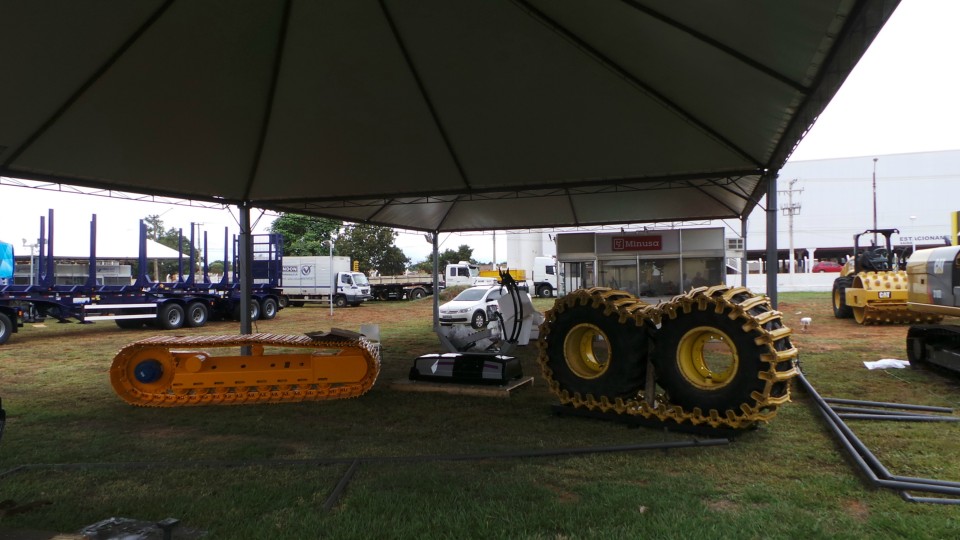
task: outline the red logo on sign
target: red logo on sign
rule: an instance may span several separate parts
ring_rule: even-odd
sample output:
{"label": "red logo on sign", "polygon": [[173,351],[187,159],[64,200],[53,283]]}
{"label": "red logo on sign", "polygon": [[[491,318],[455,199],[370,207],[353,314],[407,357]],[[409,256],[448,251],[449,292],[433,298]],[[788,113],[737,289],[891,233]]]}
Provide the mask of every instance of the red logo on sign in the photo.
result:
{"label": "red logo on sign", "polygon": [[637,251],[662,250],[662,237],[658,235],[655,236],[639,236],[617,237],[612,237],[612,251]]}

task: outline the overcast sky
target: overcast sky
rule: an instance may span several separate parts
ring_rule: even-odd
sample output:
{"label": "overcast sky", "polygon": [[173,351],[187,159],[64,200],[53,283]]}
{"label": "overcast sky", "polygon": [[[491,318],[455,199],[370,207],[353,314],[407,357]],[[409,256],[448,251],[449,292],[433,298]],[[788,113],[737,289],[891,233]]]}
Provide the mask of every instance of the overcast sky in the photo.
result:
{"label": "overcast sky", "polygon": [[[791,161],[955,149],[960,149],[960,71],[956,66],[960,43],[960,0],[903,0],[835,97],[791,157]],[[224,227],[236,232],[235,212],[181,207],[168,204],[129,202],[85,195],[65,194],[0,185],[0,198],[5,204],[0,219],[0,240],[13,244],[19,253],[24,252],[21,238],[32,242],[38,237],[40,217],[53,207],[58,242],[87,242],[90,215],[97,213],[99,230],[136,230],[140,218],[157,213],[167,226],[189,228],[191,222],[201,223],[210,236],[211,259],[220,258]],[[494,252],[493,234],[441,235],[441,250],[467,244],[474,248],[474,258],[481,261],[491,260]],[[420,233],[401,233],[397,243],[414,262],[423,261],[432,249]],[[507,257],[506,233],[498,233],[496,237],[496,257],[502,261]],[[264,232],[271,219],[268,215],[259,220],[258,232]]]}

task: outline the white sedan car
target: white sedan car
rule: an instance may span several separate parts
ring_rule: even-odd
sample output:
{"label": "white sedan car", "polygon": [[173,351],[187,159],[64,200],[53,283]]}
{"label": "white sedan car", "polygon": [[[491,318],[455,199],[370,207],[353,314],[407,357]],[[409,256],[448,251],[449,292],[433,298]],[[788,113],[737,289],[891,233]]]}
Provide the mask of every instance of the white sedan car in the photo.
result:
{"label": "white sedan car", "polygon": [[499,285],[493,286],[475,286],[464,290],[452,300],[439,307],[439,319],[441,325],[468,324],[473,328],[478,329],[484,328],[497,310],[497,301],[507,290]]}

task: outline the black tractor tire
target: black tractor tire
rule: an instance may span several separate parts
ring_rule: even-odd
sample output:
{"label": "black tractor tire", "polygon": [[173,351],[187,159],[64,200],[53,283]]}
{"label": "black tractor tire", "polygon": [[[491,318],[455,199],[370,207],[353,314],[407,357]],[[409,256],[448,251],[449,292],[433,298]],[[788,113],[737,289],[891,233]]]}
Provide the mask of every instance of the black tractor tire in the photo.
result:
{"label": "black tractor tire", "polygon": [[[585,398],[589,394],[598,399],[603,395],[611,399],[635,397],[642,388],[645,379],[647,355],[649,339],[644,329],[631,323],[621,325],[618,314],[603,315],[604,308],[577,304],[566,308],[556,314],[545,340],[546,366],[561,389]],[[600,347],[608,348],[604,354]]]}
{"label": "black tractor tire", "polygon": [[[676,311],[676,318],[663,317],[660,329],[656,334],[653,358],[658,383],[667,393],[670,403],[682,406],[688,412],[698,407],[704,415],[712,410],[723,411],[740,411],[740,404],[755,404],[754,393],[762,394],[768,381],[760,377],[771,369],[770,363],[764,358],[771,354],[770,344],[762,341],[759,345],[756,340],[763,334],[763,330],[752,328],[740,317],[730,318],[730,308],[724,308],[722,313],[717,312],[716,300],[710,299],[705,302],[694,302],[689,313],[681,309]],[[778,320],[768,324],[767,331],[783,326]],[[790,348],[789,342],[784,338],[777,342],[780,347]],[[770,309],[759,307],[751,310],[753,316]],[[787,386],[772,393],[782,395],[787,391]]]}
{"label": "black tractor tire", "polygon": [[334,306],[338,308],[345,308],[348,304],[346,297],[343,295],[336,295],[334,298]]}
{"label": "black tractor tire", "polygon": [[470,326],[475,329],[481,329],[487,326],[488,319],[486,313],[482,310],[477,310],[472,314],[470,321]]}
{"label": "black tractor tire", "polygon": [[260,303],[260,318],[264,320],[272,320],[277,316],[278,310],[278,305],[275,299],[269,297],[263,299]]}
{"label": "black tractor tire", "polygon": [[542,284],[536,289],[536,293],[538,297],[549,298],[553,296],[553,289],[551,285],[547,284]]}
{"label": "black tractor tire", "polygon": [[169,302],[162,305],[158,310],[157,319],[158,324],[162,329],[169,330],[175,330],[181,328],[185,324],[186,320],[184,308],[180,305],[172,302]]}
{"label": "black tractor tire", "polygon": [[835,279],[832,290],[832,300],[834,316],[839,319],[853,318],[853,311],[851,307],[846,304],[845,295],[846,288],[852,285],[853,279],[848,276]]}
{"label": "black tractor tire", "polygon": [[9,339],[13,332],[13,324],[10,318],[4,313],[0,313],[0,345],[5,344]]}
{"label": "black tractor tire", "polygon": [[186,326],[193,328],[205,326],[209,320],[210,315],[208,306],[202,301],[196,301],[188,304],[186,311]]}

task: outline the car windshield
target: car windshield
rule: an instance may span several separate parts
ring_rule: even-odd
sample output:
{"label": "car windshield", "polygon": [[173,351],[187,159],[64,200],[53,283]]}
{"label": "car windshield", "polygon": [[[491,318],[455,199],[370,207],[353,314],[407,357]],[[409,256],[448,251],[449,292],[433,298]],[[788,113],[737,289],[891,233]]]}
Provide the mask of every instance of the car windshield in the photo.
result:
{"label": "car windshield", "polygon": [[477,301],[483,299],[484,295],[489,290],[484,288],[477,289],[471,288],[463,291],[454,298],[454,301]]}

